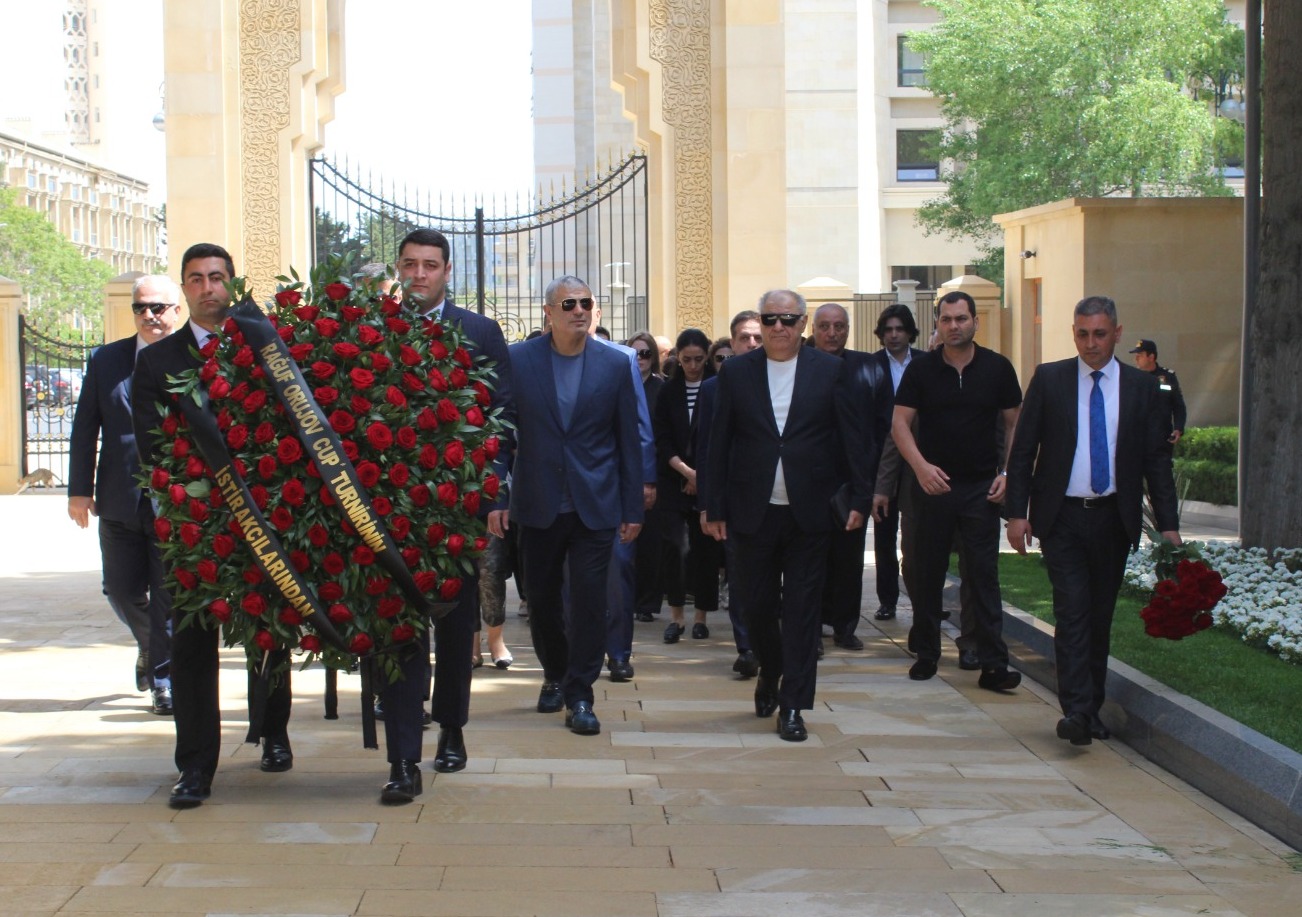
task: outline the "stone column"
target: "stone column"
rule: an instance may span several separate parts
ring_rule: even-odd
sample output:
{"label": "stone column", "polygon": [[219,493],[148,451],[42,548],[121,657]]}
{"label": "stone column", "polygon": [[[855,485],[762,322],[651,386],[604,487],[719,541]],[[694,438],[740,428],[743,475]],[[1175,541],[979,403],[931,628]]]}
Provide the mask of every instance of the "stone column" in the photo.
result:
{"label": "stone column", "polygon": [[9,406],[0,411],[0,494],[12,494],[16,492],[22,468],[22,424],[27,420],[22,386],[23,368],[20,362],[19,331],[18,324],[22,294],[20,284],[0,275],[0,366],[7,369],[0,374],[0,404]]}

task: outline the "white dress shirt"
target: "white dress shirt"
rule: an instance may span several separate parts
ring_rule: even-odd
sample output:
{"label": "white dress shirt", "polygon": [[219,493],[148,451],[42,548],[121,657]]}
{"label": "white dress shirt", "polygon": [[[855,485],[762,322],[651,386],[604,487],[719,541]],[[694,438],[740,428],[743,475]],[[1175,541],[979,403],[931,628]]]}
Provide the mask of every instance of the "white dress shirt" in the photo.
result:
{"label": "white dress shirt", "polygon": [[1120,366],[1115,357],[1102,368],[1103,375],[1099,382],[1104,397],[1109,463],[1109,485],[1102,495],[1094,493],[1091,486],[1090,440],[1090,399],[1094,383],[1091,367],[1078,357],[1078,415],[1076,447],[1066,496],[1088,498],[1116,493],[1116,449],[1119,414],[1119,386]]}

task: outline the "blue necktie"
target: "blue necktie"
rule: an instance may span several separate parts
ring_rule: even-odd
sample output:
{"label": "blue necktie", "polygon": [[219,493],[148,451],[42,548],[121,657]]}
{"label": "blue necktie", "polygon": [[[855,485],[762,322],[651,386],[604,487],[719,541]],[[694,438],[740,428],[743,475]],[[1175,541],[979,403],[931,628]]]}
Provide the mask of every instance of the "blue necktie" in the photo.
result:
{"label": "blue necktie", "polygon": [[1106,418],[1103,393],[1100,384],[1100,380],[1103,374],[1099,369],[1091,373],[1093,381],[1089,407],[1089,444],[1090,450],[1091,488],[1095,494],[1102,494],[1108,489],[1110,478]]}

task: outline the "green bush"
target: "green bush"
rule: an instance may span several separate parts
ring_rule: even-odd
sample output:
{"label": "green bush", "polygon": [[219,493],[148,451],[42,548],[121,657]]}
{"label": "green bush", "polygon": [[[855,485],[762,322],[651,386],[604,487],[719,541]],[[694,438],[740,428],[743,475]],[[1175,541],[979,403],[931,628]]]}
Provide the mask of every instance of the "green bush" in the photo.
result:
{"label": "green bush", "polygon": [[1187,489],[1182,496],[1186,499],[1222,505],[1237,505],[1237,477],[1238,431],[1236,427],[1189,428],[1176,447],[1174,455],[1174,468],[1176,476]]}

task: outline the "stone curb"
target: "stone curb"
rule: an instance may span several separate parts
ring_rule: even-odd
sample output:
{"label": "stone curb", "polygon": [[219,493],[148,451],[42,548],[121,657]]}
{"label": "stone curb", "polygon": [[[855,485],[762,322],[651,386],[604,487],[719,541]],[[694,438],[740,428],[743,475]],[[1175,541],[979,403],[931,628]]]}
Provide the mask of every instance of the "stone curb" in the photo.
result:
{"label": "stone curb", "polygon": [[[1100,715],[1114,735],[1157,764],[1296,849],[1302,847],[1302,755],[1191,698],[1173,690],[1114,658],[1109,658],[1108,699]],[[1052,625],[1006,604],[1003,619],[1004,634],[1015,666],[1050,689],[1056,690]]]}

